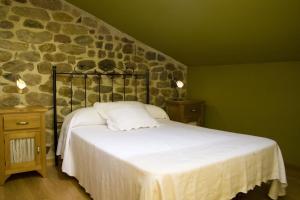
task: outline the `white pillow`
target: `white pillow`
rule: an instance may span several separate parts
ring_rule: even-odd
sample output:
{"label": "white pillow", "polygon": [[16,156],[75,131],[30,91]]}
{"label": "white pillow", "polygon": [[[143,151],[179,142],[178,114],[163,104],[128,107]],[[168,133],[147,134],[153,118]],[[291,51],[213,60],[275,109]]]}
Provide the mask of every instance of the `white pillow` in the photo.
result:
{"label": "white pillow", "polygon": [[109,129],[114,130],[128,130],[142,128],[150,128],[159,126],[158,122],[150,115],[143,104],[139,102],[131,101],[122,101],[118,102],[98,103],[93,104],[99,114],[106,120]]}
{"label": "white pillow", "polygon": [[150,114],[153,118],[158,119],[168,119],[168,120],[170,119],[167,113],[161,108],[157,106],[148,104],[145,104],[146,109]]}
{"label": "white pillow", "polygon": [[82,126],[93,125],[102,125],[106,124],[106,120],[99,115],[95,109],[96,108],[90,107],[85,107],[87,108],[83,108],[76,110],[74,116],[72,120],[72,127]]}

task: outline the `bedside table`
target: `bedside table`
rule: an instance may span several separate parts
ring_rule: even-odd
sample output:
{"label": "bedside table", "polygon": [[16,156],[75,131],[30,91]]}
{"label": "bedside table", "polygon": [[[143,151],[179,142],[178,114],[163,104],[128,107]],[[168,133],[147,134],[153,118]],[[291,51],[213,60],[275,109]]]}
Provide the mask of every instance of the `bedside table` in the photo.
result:
{"label": "bedside table", "polygon": [[185,123],[195,122],[199,126],[204,126],[205,103],[204,101],[195,101],[187,100],[181,101],[171,100],[167,100],[166,103],[166,110],[171,120],[172,120]]}
{"label": "bedside table", "polygon": [[5,180],[12,174],[28,171],[38,171],[44,178],[46,175],[46,166],[45,129],[45,114],[47,108],[35,106],[36,107],[14,108],[15,107],[7,108],[0,108],[0,161],[1,159],[0,168],[0,185],[4,184]]}

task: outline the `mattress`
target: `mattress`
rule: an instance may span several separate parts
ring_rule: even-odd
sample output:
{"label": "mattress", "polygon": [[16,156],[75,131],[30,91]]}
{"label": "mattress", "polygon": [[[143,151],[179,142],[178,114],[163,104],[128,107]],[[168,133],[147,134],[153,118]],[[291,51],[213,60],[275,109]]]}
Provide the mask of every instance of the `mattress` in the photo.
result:
{"label": "mattress", "polygon": [[79,184],[83,186],[93,199],[128,200],[224,200],[233,198],[239,192],[245,192],[264,182],[273,181],[269,196],[274,199],[285,194],[285,188],[287,184],[284,165],[280,149],[276,142],[270,139],[254,136],[227,132],[193,126],[167,120],[160,120],[160,128],[147,128],[129,131],[111,131],[104,125],[85,126],[73,128],[70,133],[66,147],[62,168],[65,173],[78,179]]}

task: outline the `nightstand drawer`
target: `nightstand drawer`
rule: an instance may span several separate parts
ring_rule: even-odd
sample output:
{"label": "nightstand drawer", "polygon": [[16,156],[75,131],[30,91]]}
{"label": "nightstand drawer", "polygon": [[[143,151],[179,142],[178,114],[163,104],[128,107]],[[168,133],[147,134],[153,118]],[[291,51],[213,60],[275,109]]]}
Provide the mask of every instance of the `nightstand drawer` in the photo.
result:
{"label": "nightstand drawer", "polygon": [[185,123],[194,122],[198,125],[200,126],[204,126],[204,120],[205,102],[203,101],[193,101],[189,100],[181,101],[171,100],[167,100],[166,103],[166,110],[171,120],[172,120]]}
{"label": "nightstand drawer", "polygon": [[187,104],[184,108],[184,116],[185,118],[193,121],[193,120],[197,120],[198,119],[201,112],[201,106],[198,102],[198,104]]}
{"label": "nightstand drawer", "polygon": [[29,113],[31,114],[26,113],[22,114],[8,114],[4,115],[4,130],[14,130],[25,129],[40,128],[40,114],[38,113]]}

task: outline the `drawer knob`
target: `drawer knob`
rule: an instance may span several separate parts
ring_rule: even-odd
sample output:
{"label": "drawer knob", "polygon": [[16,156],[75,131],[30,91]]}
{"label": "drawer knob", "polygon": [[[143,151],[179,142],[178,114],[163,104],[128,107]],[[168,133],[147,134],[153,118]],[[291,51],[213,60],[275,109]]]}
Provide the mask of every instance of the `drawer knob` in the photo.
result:
{"label": "drawer knob", "polygon": [[25,121],[21,121],[16,123],[18,125],[28,125],[30,123]]}
{"label": "drawer knob", "polygon": [[197,112],[197,109],[191,109],[191,112]]}

